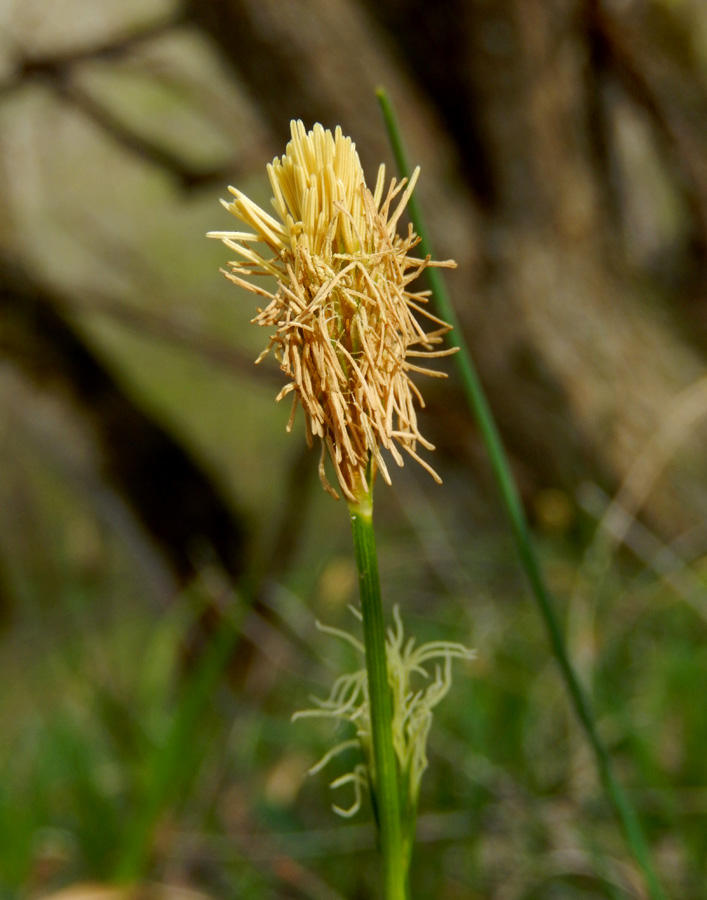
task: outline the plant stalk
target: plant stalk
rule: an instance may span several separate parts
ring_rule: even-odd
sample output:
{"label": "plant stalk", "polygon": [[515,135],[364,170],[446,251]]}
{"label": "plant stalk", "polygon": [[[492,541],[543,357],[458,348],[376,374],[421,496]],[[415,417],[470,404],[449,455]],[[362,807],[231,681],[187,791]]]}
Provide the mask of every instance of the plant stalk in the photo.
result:
{"label": "plant stalk", "polygon": [[[569,658],[563,634],[531,537],[525,514],[498,429],[439,269],[429,267],[426,271],[440,317],[454,327],[448,337],[451,345],[460,348],[454,357],[467,401],[478,426],[488,453],[492,469],[511,528],[520,560],[527,577],[573,706],[594,754],[597,770],[606,794],[623,829],[629,849],[641,869],[652,900],[668,900],[651,861],[650,851],[638,815],[615,775],[611,758],[599,734],[590,702]],[[409,177],[410,171],[401,135],[391,101],[383,88],[376,91],[400,176]],[[423,256],[435,257],[415,194],[408,201],[409,214],[418,235]]]}
{"label": "plant stalk", "polygon": [[359,583],[365,651],[374,771],[369,771],[371,791],[378,830],[380,850],[382,858],[384,894],[385,900],[407,900],[407,861],[403,845],[398,767],[393,744],[392,725],[393,716],[392,699],[387,670],[386,639],[374,532],[372,518],[372,484],[360,501],[348,504]]}

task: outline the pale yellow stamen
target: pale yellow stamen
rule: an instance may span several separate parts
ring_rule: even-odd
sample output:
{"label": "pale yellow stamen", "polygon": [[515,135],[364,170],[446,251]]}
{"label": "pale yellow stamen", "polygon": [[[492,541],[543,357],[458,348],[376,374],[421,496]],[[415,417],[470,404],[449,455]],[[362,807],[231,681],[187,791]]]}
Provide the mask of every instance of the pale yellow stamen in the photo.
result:
{"label": "pale yellow stamen", "polygon": [[[252,321],[275,330],[258,362],[273,348],[283,370],[292,381],[278,394],[278,401],[294,391],[293,406],[287,427],[291,430],[297,405],[304,409],[308,444],[315,436],[323,442],[319,471],[324,488],[336,496],[325,475],[324,460],[327,451],[346,499],[355,501],[365,489],[369,459],[391,481],[379,447],[389,450],[398,466],[404,463],[396,443],[439,480],[437,474],[417,453],[417,444],[433,449],[419,432],[414,404],[425,405],[409,374],[443,375],[409,359],[442,357],[454,351],[435,348],[450,327],[425,309],[429,291],[411,292],[407,286],[428,266],[454,266],[454,262],[434,262],[409,256],[419,240],[410,226],[404,238],[397,234],[397,226],[417,181],[419,168],[408,181],[393,179],[385,193],[385,168],[381,165],[373,194],[368,190],[354,143],[337,128],[333,134],[317,123],[309,133],[300,120],[291,124],[292,137],[283,156],[266,167],[273,192],[274,218],[235,188],[229,188],[235,199],[223,205],[253,231],[211,232],[239,256],[226,273],[230,280],[269,301]],[[273,276],[279,284],[274,294],[248,280],[255,275]],[[254,244],[265,244],[273,256],[263,255]],[[437,326],[426,332],[422,322]]]}

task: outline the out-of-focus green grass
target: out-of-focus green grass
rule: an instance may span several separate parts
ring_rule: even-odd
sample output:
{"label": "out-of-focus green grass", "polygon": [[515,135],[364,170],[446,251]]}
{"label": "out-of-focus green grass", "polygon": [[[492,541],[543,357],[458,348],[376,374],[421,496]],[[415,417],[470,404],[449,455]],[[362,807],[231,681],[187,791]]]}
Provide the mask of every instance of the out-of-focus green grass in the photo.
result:
{"label": "out-of-focus green grass", "polygon": [[[0,878],[5,896],[40,896],[65,883],[112,878],[133,839],[157,749],[166,742],[198,670],[184,670],[181,648],[210,589],[207,581],[165,607],[131,564],[131,547],[119,531],[96,527],[93,510],[37,450],[5,458],[6,476],[13,475],[13,541],[8,541],[7,504],[3,532],[22,600],[2,634],[0,724],[3,733],[0,790]],[[480,536],[461,530],[455,501],[464,474],[452,469],[441,489],[406,471],[395,491],[379,485],[380,551],[385,602],[401,602],[407,628],[420,640],[446,636],[478,648],[478,660],[456,667],[455,688],[438,710],[421,804],[420,839],[412,876],[417,897],[599,898],[632,896],[633,870],[603,797],[503,529],[491,522]],[[312,506],[302,522],[299,551],[291,569],[268,593],[283,628],[259,633],[264,650],[243,690],[235,692],[224,682],[212,693],[176,754],[174,783],[158,812],[143,875],[153,881],[191,884],[216,897],[366,897],[377,879],[369,811],[353,822],[339,821],[331,811],[326,774],[307,778],[304,772],[337,738],[326,724],[290,724],[289,717],[354,661],[335,639],[316,633],[313,619],[352,628],[346,604],[356,598],[345,509],[324,496],[314,476]],[[579,578],[589,527],[544,538],[541,551],[551,580],[564,600],[569,643],[595,697],[601,729],[640,811],[672,897],[704,898],[707,810],[704,696],[707,663],[704,622],[653,575],[626,557],[615,558],[600,586]],[[437,512],[426,524],[431,544],[412,525],[423,501]],[[262,512],[277,516],[277,497]]]}
{"label": "out-of-focus green grass", "polygon": [[[4,574],[15,602],[0,633],[0,756],[0,884],[6,897],[39,897],[64,884],[114,878],[142,833],[150,843],[137,868],[150,881],[196,886],[214,897],[372,897],[377,871],[370,811],[349,823],[334,817],[327,781],[344,768],[307,779],[306,770],[338,738],[327,726],[288,722],[293,711],[309,705],[309,693],[325,694],[334,676],[354,664],[337,642],[315,631],[314,620],[349,628],[356,587],[346,510],[319,487],[312,452],[308,503],[295,523],[296,553],[289,569],[266,589],[281,628],[245,620],[263,648],[244,687],[234,692],[225,681],[214,690],[180,745],[163,752],[199,671],[183,666],[182,647],[211,589],[208,581],[175,598],[143,538],[92,479],[90,459],[76,423],[43,398],[21,394],[4,382],[0,536]],[[461,465],[440,457],[441,488],[408,467],[377,487],[377,516],[384,601],[401,603],[407,629],[420,641],[446,637],[478,648],[478,660],[456,667],[455,688],[438,709],[424,788],[413,878],[417,898],[629,898],[637,877],[595,780],[594,768],[571,711],[499,513]],[[584,562],[595,524],[578,513],[562,529],[540,535],[542,559],[560,604],[571,650],[595,697],[600,727],[642,816],[672,897],[703,899],[707,860],[704,686],[707,673],[704,620],[653,573],[623,554],[611,558],[600,582]],[[94,316],[83,323],[128,390],[173,431],[250,515],[265,560],[281,513],[288,474],[303,443],[302,433],[284,434],[288,411],[272,402],[277,387],[206,362],[202,355]],[[266,334],[248,325],[249,302],[216,279],[196,319],[251,360]],[[150,780],[162,758],[174,767],[167,787],[152,794]],[[187,262],[173,278],[188,284]]]}

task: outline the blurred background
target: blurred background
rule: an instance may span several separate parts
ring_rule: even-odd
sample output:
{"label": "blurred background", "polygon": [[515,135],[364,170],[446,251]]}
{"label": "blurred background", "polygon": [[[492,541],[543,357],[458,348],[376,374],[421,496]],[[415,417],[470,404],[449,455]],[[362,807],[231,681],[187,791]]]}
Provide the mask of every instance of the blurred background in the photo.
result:
{"label": "blurred background", "polygon": [[[447,281],[510,455],[574,659],[597,707],[600,728],[643,820],[663,879],[674,900],[707,898],[707,468],[704,461],[707,407],[707,8],[701,0],[388,0],[3,0],[0,4],[0,802],[0,896],[121,898],[124,884],[141,883],[144,897],[337,899],[377,897],[377,870],[370,810],[344,822],[329,809],[350,799],[327,788],[346,760],[309,779],[305,771],[341,736],[325,723],[288,721],[357,661],[314,621],[352,629],[356,586],[346,508],[322,492],[300,421],[285,435],[290,405],[273,403],[282,381],[275,361],[251,365],[268,336],[250,324],[256,305],[217,273],[230,252],[204,232],[236,227],[218,202],[232,183],[267,205],[266,163],[284,152],[291,118],[341,128],[354,139],[371,182],[381,160],[395,172],[373,90],[383,83],[395,101],[412,162],[423,167],[418,189],[439,257],[459,262]],[[476,661],[456,665],[455,689],[438,709],[421,803],[414,896],[454,900],[580,900],[647,896],[599,787],[518,565],[481,445],[449,363],[449,380],[420,384],[428,404],[420,427],[433,441],[442,487],[409,465],[376,491],[384,601],[401,605],[407,629],[419,639],[447,638],[478,648]]]}

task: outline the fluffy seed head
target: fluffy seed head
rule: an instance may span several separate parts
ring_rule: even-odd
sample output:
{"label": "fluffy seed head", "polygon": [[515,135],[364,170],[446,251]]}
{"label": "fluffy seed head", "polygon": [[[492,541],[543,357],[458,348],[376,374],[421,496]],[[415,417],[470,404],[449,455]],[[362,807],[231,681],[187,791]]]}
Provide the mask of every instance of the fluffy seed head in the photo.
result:
{"label": "fluffy seed head", "polygon": [[[397,233],[397,225],[420,173],[417,168],[409,182],[392,180],[385,192],[385,166],[380,167],[374,192],[369,191],[354,143],[337,127],[334,135],[317,123],[309,133],[301,121],[293,121],[285,154],[266,167],[273,191],[273,217],[235,188],[229,188],[235,199],[222,204],[251,231],[211,232],[239,256],[224,273],[233,282],[266,299],[253,322],[274,329],[258,362],[272,349],[289,380],[276,399],[293,394],[290,431],[298,404],[304,409],[308,444],[316,437],[321,440],[320,476],[325,489],[338,496],[327,480],[323,464],[327,451],[346,499],[356,502],[367,489],[366,469],[369,462],[391,483],[381,447],[388,450],[397,464],[403,465],[402,449],[419,462],[439,481],[433,469],[418,455],[417,446],[434,449],[419,433],[415,405],[425,405],[410,373],[443,375],[420,364],[420,358],[446,355],[454,351],[437,348],[450,327],[425,309],[429,292],[410,290],[411,283],[427,265],[453,266],[454,262],[434,262],[409,255],[420,240],[409,226],[404,238]],[[273,276],[278,284],[273,294],[256,276]]]}

